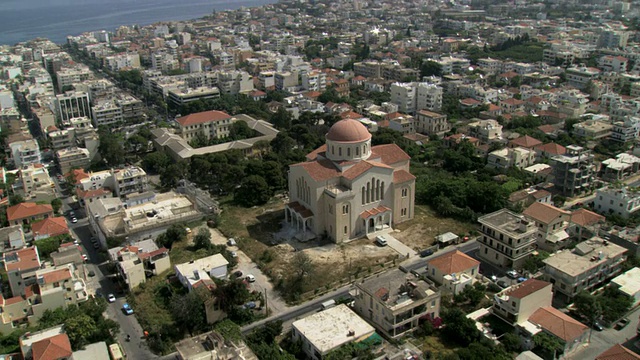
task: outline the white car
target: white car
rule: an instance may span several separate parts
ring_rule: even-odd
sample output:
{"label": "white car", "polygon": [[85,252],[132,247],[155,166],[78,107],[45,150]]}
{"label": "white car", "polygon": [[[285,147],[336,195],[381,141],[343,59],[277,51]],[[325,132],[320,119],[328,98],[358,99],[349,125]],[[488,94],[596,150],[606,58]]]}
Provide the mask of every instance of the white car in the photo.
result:
{"label": "white car", "polygon": [[236,258],[238,257],[237,252],[233,251],[230,252],[232,258]]}
{"label": "white car", "polygon": [[229,246],[236,246],[237,244],[234,238],[229,238],[227,244]]}
{"label": "white car", "polygon": [[116,301],[116,297],[112,294],[108,294],[107,299],[109,303],[112,303]]}
{"label": "white car", "polygon": [[78,222],[77,218],[73,217],[71,220],[72,223],[77,223]]}
{"label": "white car", "polygon": [[250,283],[256,282],[255,281],[256,279],[255,278],[252,274],[249,274],[246,276],[246,280]]}

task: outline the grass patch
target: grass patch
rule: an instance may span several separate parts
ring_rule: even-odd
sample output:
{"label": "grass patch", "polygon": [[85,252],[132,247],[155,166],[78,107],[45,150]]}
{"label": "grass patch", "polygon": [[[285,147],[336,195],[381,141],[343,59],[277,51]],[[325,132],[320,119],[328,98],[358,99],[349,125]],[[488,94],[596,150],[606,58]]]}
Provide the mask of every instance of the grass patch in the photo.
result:
{"label": "grass patch", "polygon": [[431,358],[437,359],[442,358],[447,358],[455,353],[456,348],[450,344],[444,343],[438,336],[434,335],[435,336],[428,336],[421,338],[416,338],[410,341],[417,347],[425,354],[431,354]]}
{"label": "grass patch", "polygon": [[455,219],[438,216],[428,205],[416,205],[414,211],[414,219],[399,224],[394,227],[400,233],[394,233],[394,236],[400,240],[406,245],[418,251],[434,244],[436,236],[448,232],[460,235],[468,234],[473,231],[477,231],[477,227],[474,223],[465,222]]}

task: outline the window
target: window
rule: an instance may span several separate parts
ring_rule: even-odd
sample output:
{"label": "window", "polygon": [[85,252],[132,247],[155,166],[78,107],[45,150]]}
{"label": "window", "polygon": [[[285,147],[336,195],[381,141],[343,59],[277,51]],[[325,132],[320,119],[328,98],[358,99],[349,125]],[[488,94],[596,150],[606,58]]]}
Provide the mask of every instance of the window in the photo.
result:
{"label": "window", "polygon": [[347,234],[348,232],[348,227],[346,226],[344,226],[344,234]]}
{"label": "window", "polygon": [[338,151],[339,149],[338,155],[341,156],[342,156],[342,149],[340,146],[339,148]]}
{"label": "window", "polygon": [[407,188],[403,188],[402,191],[402,197],[406,197],[408,194],[408,190]]}
{"label": "window", "polygon": [[342,210],[343,215],[346,214],[348,214],[349,210],[349,205],[347,204],[348,205],[343,205]]}
{"label": "window", "polygon": [[351,148],[347,148],[347,156],[350,157],[351,155]]}

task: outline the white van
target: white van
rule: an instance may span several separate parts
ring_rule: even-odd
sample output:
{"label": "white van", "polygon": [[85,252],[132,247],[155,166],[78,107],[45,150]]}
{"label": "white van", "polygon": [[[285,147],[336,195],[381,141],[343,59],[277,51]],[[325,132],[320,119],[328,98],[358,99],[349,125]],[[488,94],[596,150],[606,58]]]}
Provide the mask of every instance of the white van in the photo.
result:
{"label": "white van", "polygon": [[382,235],[380,235],[376,237],[376,243],[381,246],[386,246],[388,243],[386,237]]}
{"label": "white van", "polygon": [[336,304],[335,300],[330,300],[323,302],[321,305],[321,310],[325,310],[336,306]]}

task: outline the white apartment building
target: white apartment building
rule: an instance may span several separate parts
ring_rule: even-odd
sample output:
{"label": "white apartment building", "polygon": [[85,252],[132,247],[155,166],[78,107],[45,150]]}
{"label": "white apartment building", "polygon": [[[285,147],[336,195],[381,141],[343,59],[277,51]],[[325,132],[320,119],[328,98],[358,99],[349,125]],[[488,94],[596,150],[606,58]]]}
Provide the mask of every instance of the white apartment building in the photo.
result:
{"label": "white apartment building", "polygon": [[410,114],[414,114],[420,110],[439,111],[442,105],[443,88],[438,85],[423,82],[421,83],[417,82],[405,83],[396,82],[391,85],[391,102],[398,105],[398,111]]}
{"label": "white apartment building", "polygon": [[139,69],[141,66],[140,61],[140,57],[138,53],[125,53],[103,57],[104,66],[110,70],[116,72],[125,69]]}
{"label": "white apartment building", "polygon": [[323,92],[326,88],[326,74],[322,72],[318,71],[312,71],[308,72],[303,70],[300,75],[301,85],[304,90],[309,91],[314,91]]}
{"label": "white apartment building", "polygon": [[75,132],[74,128],[68,128],[68,129],[48,131],[46,134],[47,137],[53,150],[58,150],[69,147],[75,145]]}
{"label": "white apartment building", "polygon": [[25,165],[20,168],[19,175],[20,182],[22,183],[22,188],[25,194],[27,195],[34,191],[37,191],[43,189],[50,189],[53,184],[49,176],[48,172],[44,166],[40,164],[28,164],[30,165]]}
{"label": "white apartment building", "polygon": [[582,90],[586,88],[588,83],[593,80],[597,79],[601,72],[598,68],[584,67],[572,67],[565,70],[567,83],[570,85]]}
{"label": "white apartment building", "polygon": [[16,167],[19,168],[23,167],[25,165],[41,163],[42,159],[38,143],[35,140],[31,139],[29,140],[19,141],[13,142],[9,144],[11,151],[12,158]]}
{"label": "white apartment building", "polygon": [[57,81],[58,91],[63,92],[63,89],[67,86],[72,86],[77,83],[80,83],[87,80],[91,79],[93,75],[92,71],[86,66],[78,66],[73,68],[66,68],[62,69],[56,73]]}
{"label": "white apartment building", "polygon": [[415,131],[426,135],[430,135],[434,134],[439,136],[443,136],[447,132],[451,130],[451,124],[447,121],[447,117],[446,115],[426,110],[418,110],[416,114]]}
{"label": "white apartment building", "polygon": [[622,217],[627,218],[640,209],[640,193],[629,188],[622,187],[618,189],[609,187],[607,188],[598,189],[594,201],[594,210],[605,215],[614,214]]}
{"label": "white apartment building", "polygon": [[534,164],[536,155],[535,151],[520,147],[514,148],[503,148],[489,153],[487,160],[487,166],[498,170],[505,171],[512,167],[523,169]]}
{"label": "white apartment building", "polygon": [[253,77],[245,71],[235,70],[233,71],[223,71],[217,72],[217,85],[221,93],[228,94],[245,94],[254,90]]}
{"label": "white apartment building", "polygon": [[612,131],[610,137],[611,140],[624,143],[629,142],[635,141],[638,137],[640,133],[640,118],[633,116],[631,117],[626,117],[624,121],[619,121],[614,123]]}
{"label": "white apartment building", "polygon": [[122,108],[118,106],[115,102],[109,99],[107,100],[102,100],[96,101],[96,104],[91,108],[92,112],[93,125],[96,127],[105,126],[118,125],[124,123]]}
{"label": "white apartment building", "polygon": [[569,301],[583,290],[591,292],[602,285],[609,279],[613,278],[621,272],[621,265],[624,261],[627,249],[598,237],[594,237],[579,244],[572,250],[566,249],[556,253],[544,260],[543,280],[553,283],[554,297]]}
{"label": "white apartment building", "polygon": [[84,116],[90,117],[92,113],[91,110],[89,94],[86,92],[74,91],[76,92],[68,92],[56,95],[55,106],[57,111],[58,119],[63,123],[67,123],[72,118]]}
{"label": "white apartment building", "polygon": [[65,174],[69,172],[72,168],[86,168],[90,165],[91,161],[90,153],[87,149],[75,147],[71,148],[63,149],[56,151],[56,161],[60,169],[61,173]]}
{"label": "white apartment building", "polygon": [[603,70],[606,71],[619,73],[623,73],[627,71],[628,63],[628,59],[622,56],[604,55],[598,59],[598,67]]}
{"label": "white apartment building", "polygon": [[622,30],[606,29],[601,32],[598,44],[602,47],[609,48],[625,48],[627,45],[629,39],[630,33],[629,31]]}
{"label": "white apartment building", "polygon": [[259,88],[263,90],[268,88],[275,87],[275,72],[271,71],[261,71],[258,76],[258,80]]}
{"label": "white apartment building", "polygon": [[502,125],[492,118],[487,120],[481,120],[473,122],[468,124],[469,131],[469,135],[473,137],[477,138],[481,141],[487,143],[502,140]]}
{"label": "white apartment building", "polygon": [[521,268],[528,257],[535,251],[536,245],[536,236],[537,230],[533,221],[529,221],[522,215],[514,213],[506,209],[502,209],[490,214],[484,215],[477,220],[481,225],[480,249],[478,255],[482,258],[495,265],[505,269],[510,268]]}

